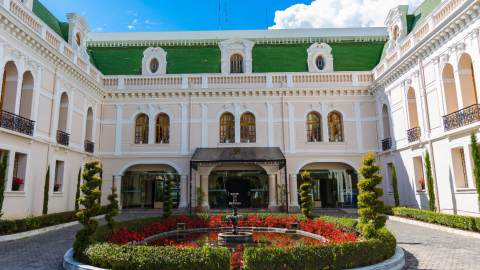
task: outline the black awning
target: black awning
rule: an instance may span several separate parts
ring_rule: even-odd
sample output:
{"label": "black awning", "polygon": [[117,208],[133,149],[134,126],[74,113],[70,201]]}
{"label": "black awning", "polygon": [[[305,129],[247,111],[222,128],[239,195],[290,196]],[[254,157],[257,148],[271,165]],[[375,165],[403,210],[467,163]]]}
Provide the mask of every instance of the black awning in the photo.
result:
{"label": "black awning", "polygon": [[226,148],[197,148],[194,154],[191,159],[191,163],[203,163],[226,162],[266,162],[285,161],[285,157],[280,148],[278,147],[230,147]]}

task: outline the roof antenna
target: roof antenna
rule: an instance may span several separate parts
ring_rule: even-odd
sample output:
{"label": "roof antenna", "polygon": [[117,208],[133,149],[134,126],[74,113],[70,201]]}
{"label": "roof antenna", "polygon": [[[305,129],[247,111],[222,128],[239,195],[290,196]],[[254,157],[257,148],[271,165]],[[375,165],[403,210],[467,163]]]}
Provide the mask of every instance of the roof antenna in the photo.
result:
{"label": "roof antenna", "polygon": [[226,25],[226,30],[228,30],[228,25],[227,10],[227,3],[225,3],[225,11]]}

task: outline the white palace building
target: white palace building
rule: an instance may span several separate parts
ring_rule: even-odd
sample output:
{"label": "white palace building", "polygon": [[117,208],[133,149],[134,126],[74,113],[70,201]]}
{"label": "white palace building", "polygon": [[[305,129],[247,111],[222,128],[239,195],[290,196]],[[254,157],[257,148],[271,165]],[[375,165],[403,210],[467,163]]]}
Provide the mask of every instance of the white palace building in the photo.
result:
{"label": "white palace building", "polygon": [[3,210],[6,218],[21,218],[42,213],[46,170],[51,167],[49,213],[74,210],[78,171],[85,162],[100,159],[103,166],[102,205],[107,204],[111,186],[119,188],[121,208],[126,209],[154,209],[163,207],[163,190],[166,179],[174,179],[174,205],[180,212],[195,211],[197,186],[206,193],[203,209],[226,209],[232,192],[238,192],[242,207],[281,211],[280,185],[287,184],[289,211],[298,211],[298,188],[301,183],[300,172],[310,171],[313,182],[314,208],[357,208],[360,157],[373,149],[382,168],[384,194],[383,201],[393,206],[392,163],[396,166],[401,206],[428,209],[428,194],[420,182],[425,177],[425,157],[427,150],[431,156],[437,207],[443,212],[467,215],[479,215],[469,136],[472,131],[480,134],[479,86],[480,82],[480,0],[427,0],[411,15],[407,6],[399,6],[384,14],[386,27],[368,28],[124,33],[92,33],[84,17],[74,13],[67,14],[67,20],[59,21],[37,0],[0,0],[0,52],[1,76],[0,153],[10,154]]}

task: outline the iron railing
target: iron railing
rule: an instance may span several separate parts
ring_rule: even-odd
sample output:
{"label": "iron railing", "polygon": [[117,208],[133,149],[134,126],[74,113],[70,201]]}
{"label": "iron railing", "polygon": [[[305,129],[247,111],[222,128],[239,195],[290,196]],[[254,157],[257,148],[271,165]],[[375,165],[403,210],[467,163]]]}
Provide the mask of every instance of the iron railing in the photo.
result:
{"label": "iron railing", "polygon": [[33,121],[15,114],[5,111],[0,111],[0,127],[22,133],[26,135],[33,136],[34,128],[35,121]]}
{"label": "iron railing", "polygon": [[390,150],[392,146],[392,142],[391,138],[387,138],[382,140],[382,149],[383,151]]}
{"label": "iron railing", "polygon": [[89,153],[92,153],[93,155],[94,151],[94,145],[96,145],[92,142],[87,140],[85,140],[84,145],[85,151]]}
{"label": "iron railing", "polygon": [[69,142],[70,134],[64,132],[59,130],[57,130],[57,143],[67,146],[69,145]]}
{"label": "iron railing", "polygon": [[407,131],[408,143],[409,141],[409,143],[417,141],[420,139],[421,131],[420,127],[415,127]]}
{"label": "iron railing", "polygon": [[479,104],[474,104],[454,112],[447,115],[443,116],[444,130],[445,132],[470,124],[480,121],[480,111]]}

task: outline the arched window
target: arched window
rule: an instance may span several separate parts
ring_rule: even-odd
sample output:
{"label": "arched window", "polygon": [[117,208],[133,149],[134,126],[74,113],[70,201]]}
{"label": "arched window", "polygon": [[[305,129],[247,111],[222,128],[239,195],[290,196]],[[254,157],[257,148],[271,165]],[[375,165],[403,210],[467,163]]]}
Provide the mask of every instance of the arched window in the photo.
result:
{"label": "arched window", "polygon": [[234,143],[235,141],[235,121],[234,116],[230,113],[225,113],[221,116],[220,121],[220,143]]}
{"label": "arched window", "polygon": [[240,130],[241,128],[241,141],[242,143],[251,142],[256,142],[256,137],[255,120],[255,116],[251,113],[244,113],[241,117]]}
{"label": "arched window", "polygon": [[310,142],[320,142],[321,140],[321,119],[320,115],[316,112],[310,112],[307,116],[307,141]]}
{"label": "arched window", "polygon": [[20,104],[19,115],[25,118],[29,119],[33,118],[33,114],[34,92],[34,81],[33,74],[29,71],[28,71],[24,73],[24,74],[22,82],[21,95]]}
{"label": "arched window", "polygon": [[163,113],[157,117],[156,122],[156,143],[169,143],[170,124],[170,120],[168,115]]}
{"label": "arched window", "polygon": [[151,61],[149,67],[150,65],[150,70],[152,73],[156,73],[157,72],[159,67],[159,63],[157,59],[155,58],[154,57]]}
{"label": "arched window", "polygon": [[144,143],[148,143],[148,135],[149,123],[149,119],[147,115],[143,114],[139,116],[138,116],[136,121],[135,134],[135,143],[137,144]]}
{"label": "arched window", "polygon": [[325,61],[322,55],[318,55],[320,56],[317,56],[315,63],[316,63],[316,68],[317,66],[318,70],[323,70],[325,67]]}
{"label": "arched window", "polygon": [[231,67],[231,73],[243,73],[243,57],[239,54],[233,54],[230,59]]}
{"label": "arched window", "polygon": [[76,42],[78,46],[81,46],[81,37],[80,33],[77,32],[76,37]]}
{"label": "arched window", "polygon": [[343,141],[342,122],[341,115],[337,112],[331,112],[328,116],[329,141],[332,142],[339,142]]}
{"label": "arched window", "polygon": [[397,41],[400,36],[400,34],[399,27],[397,26],[395,26],[393,33],[394,42],[395,41]]}

